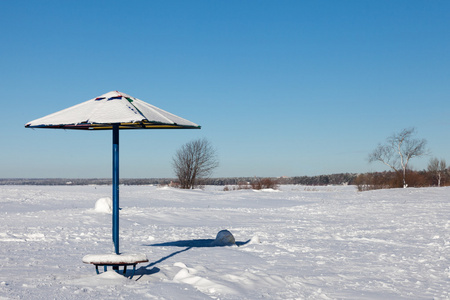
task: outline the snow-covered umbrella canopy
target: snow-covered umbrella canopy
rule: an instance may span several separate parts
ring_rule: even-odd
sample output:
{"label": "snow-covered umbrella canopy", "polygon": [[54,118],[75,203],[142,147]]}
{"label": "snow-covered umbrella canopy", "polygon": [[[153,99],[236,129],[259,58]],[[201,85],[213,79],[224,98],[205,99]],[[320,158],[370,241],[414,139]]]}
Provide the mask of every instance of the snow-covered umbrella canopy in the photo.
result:
{"label": "snow-covered umbrella canopy", "polygon": [[30,122],[24,126],[28,128],[50,128],[73,129],[102,130],[112,129],[114,124],[119,124],[119,129],[181,129],[185,128],[196,129],[200,129],[199,125],[177,116],[129,95],[117,91],[113,91],[87,101]]}
{"label": "snow-covered umbrella canopy", "polygon": [[113,205],[112,236],[116,254],[120,254],[119,249],[119,129],[200,129],[200,126],[192,122],[165,111],[138,99],[117,91],[112,91],[90,100],[27,123],[24,127],[31,128],[77,129],[84,130],[112,130],[113,134],[113,174],[112,178],[113,188]]}

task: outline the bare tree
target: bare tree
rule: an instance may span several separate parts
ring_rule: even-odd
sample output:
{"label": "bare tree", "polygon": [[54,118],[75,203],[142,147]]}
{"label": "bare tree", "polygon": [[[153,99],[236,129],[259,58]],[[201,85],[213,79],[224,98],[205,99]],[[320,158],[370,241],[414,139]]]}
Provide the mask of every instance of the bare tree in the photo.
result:
{"label": "bare tree", "polygon": [[414,139],[415,129],[413,128],[409,128],[401,131],[401,132],[388,137],[385,144],[379,144],[377,148],[369,155],[368,162],[380,161],[398,173],[402,175],[403,181],[403,187],[407,188],[406,177],[406,172],[410,159],[414,157],[419,157],[427,154],[426,145],[426,139]]}
{"label": "bare tree", "polygon": [[173,165],[174,171],[180,183],[180,188],[187,189],[191,189],[198,185],[199,179],[209,177],[218,165],[217,155],[215,150],[207,139],[197,139],[199,140],[194,140],[185,144],[178,150],[173,158]]}
{"label": "bare tree", "polygon": [[428,170],[437,181],[438,186],[439,188],[441,186],[441,182],[442,176],[444,173],[446,169],[446,161],[443,159],[440,160],[436,158],[431,158],[427,168]]}

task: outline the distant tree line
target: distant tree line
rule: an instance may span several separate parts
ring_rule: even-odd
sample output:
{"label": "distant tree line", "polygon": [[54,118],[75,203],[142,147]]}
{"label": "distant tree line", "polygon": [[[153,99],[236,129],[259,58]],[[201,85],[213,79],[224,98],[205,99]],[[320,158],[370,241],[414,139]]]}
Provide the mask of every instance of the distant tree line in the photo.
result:
{"label": "distant tree line", "polygon": [[[273,183],[277,185],[298,185],[315,186],[338,185],[356,185],[359,191],[375,189],[390,188],[398,188],[403,186],[403,173],[392,171],[386,171],[382,172],[374,172],[358,174],[354,173],[340,173],[327,175],[309,176],[279,177],[230,177],[202,179],[201,185],[234,186],[248,187],[253,188],[259,184],[260,185],[269,179]],[[405,172],[409,187],[447,186],[450,185],[450,168],[446,168],[445,160],[438,161],[431,159],[427,170],[418,171],[408,170]],[[0,178],[0,185],[112,185],[112,178],[77,178],[73,179],[61,178],[37,178],[33,179],[23,178]],[[177,182],[177,178],[125,178],[120,180],[120,184],[125,185],[173,185]]]}
{"label": "distant tree line", "polygon": [[[73,179],[63,178],[7,178],[1,179],[0,177],[0,185],[111,185],[112,181],[111,178],[77,178]],[[337,174],[313,176],[281,177],[270,177],[270,179],[278,184],[318,185],[334,185],[353,184],[354,179],[357,177],[357,174],[345,173]],[[248,184],[250,185],[255,182],[261,182],[264,177],[257,177],[234,177],[212,178],[205,178],[200,181],[201,185],[219,185],[223,186],[230,185]],[[120,184],[127,185],[170,185],[178,180],[174,178],[125,178],[120,180]]]}
{"label": "distant tree line", "polygon": [[[354,179],[357,177],[357,173],[341,173],[339,174],[324,175],[312,176],[306,176],[284,177],[266,177],[279,184],[315,185],[336,185],[353,184]],[[245,183],[250,185],[255,182],[259,182],[261,180],[266,178],[260,177],[225,177],[223,178],[214,178],[204,179],[202,182],[203,185],[241,185]]]}
{"label": "distant tree line", "polygon": [[[77,178],[73,179],[67,178],[36,178],[32,179],[24,178],[7,178],[1,179],[0,177],[0,185],[112,185],[112,178]],[[167,178],[125,178],[120,180],[120,184],[127,185],[167,185],[175,179]]]}
{"label": "distant tree line", "polygon": [[[359,191],[371,190],[376,189],[399,188],[404,187],[403,174],[395,171],[385,171],[383,172],[377,172],[360,174],[355,178],[354,183],[357,187]],[[405,173],[409,187],[421,187],[442,186],[446,186],[450,185],[450,169],[438,170],[428,170],[416,171],[408,169]]]}
{"label": "distant tree line", "polygon": [[339,173],[337,174],[324,175],[312,176],[306,176],[286,178],[281,178],[280,181],[283,184],[288,184],[309,185],[313,186],[318,185],[351,185],[354,181],[358,174],[352,173]]}

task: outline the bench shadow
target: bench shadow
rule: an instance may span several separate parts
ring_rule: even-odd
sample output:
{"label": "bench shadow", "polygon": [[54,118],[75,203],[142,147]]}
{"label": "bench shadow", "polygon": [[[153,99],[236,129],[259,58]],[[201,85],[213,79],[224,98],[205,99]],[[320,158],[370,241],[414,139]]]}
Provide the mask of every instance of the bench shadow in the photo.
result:
{"label": "bench shadow", "polygon": [[[154,266],[176,255],[187,251],[193,248],[200,248],[219,247],[223,247],[226,245],[221,245],[215,244],[215,239],[196,239],[192,240],[184,240],[169,242],[153,244],[148,244],[143,246],[158,247],[185,247],[185,249],[174,252],[156,261],[152,262],[146,266],[142,266],[136,270],[136,275],[141,275],[135,280],[137,281],[145,275],[149,275],[159,273],[160,269]],[[235,242],[238,247],[248,244],[251,241],[249,240],[245,242]]]}

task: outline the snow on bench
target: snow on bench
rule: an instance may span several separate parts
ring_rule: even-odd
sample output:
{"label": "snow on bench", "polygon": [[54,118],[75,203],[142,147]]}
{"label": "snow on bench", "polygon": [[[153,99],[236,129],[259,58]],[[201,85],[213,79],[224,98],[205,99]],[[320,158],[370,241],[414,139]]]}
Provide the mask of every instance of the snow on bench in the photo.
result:
{"label": "snow on bench", "polygon": [[97,274],[99,274],[98,266],[104,266],[104,271],[107,272],[107,266],[112,266],[113,268],[118,270],[118,266],[124,266],[123,275],[126,275],[127,266],[133,266],[133,271],[130,278],[131,279],[134,275],[136,267],[136,264],[141,263],[148,262],[146,255],[141,253],[142,254],[119,254],[121,255],[113,254],[101,254],[87,255],[83,257],[82,261],[87,264],[95,264]]}

